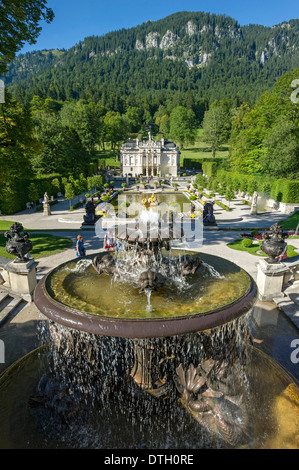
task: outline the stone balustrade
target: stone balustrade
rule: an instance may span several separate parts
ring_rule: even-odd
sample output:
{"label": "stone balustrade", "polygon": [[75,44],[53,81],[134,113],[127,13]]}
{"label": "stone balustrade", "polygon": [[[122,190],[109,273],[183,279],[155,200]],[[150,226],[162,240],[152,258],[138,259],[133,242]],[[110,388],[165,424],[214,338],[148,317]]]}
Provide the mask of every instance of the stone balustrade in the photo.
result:
{"label": "stone balustrade", "polygon": [[264,259],[259,261],[257,268],[258,269],[257,276],[257,283],[259,294],[260,301],[272,301],[276,298],[284,298],[284,289],[288,287],[293,282],[299,281],[299,254],[298,256],[287,259],[274,264],[270,264]]}

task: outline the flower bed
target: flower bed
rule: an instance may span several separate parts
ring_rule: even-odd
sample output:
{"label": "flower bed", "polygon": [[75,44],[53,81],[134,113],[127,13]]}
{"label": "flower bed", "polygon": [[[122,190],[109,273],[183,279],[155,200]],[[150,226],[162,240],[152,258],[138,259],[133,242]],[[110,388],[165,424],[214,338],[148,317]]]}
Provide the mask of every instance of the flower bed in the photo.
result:
{"label": "flower bed", "polygon": [[[265,258],[269,256],[260,249],[261,242],[260,239],[258,244],[251,244],[253,245],[247,247],[242,244],[243,240],[238,239],[233,242],[227,244],[228,247],[239,251],[245,251],[253,255],[263,257]],[[295,251],[297,248],[291,245],[287,245],[287,252],[282,256],[277,259],[281,260],[294,257],[294,256],[298,256],[299,252]],[[253,238],[255,237],[250,237]]]}
{"label": "flower bed", "polygon": [[[243,238],[253,238],[257,240],[263,240],[263,234],[261,233],[256,234],[252,234],[252,232],[250,233],[242,233],[239,235]],[[286,230],[286,233],[287,231],[289,237],[298,238],[299,238],[299,236],[295,230]],[[269,229],[265,229],[266,232]]]}

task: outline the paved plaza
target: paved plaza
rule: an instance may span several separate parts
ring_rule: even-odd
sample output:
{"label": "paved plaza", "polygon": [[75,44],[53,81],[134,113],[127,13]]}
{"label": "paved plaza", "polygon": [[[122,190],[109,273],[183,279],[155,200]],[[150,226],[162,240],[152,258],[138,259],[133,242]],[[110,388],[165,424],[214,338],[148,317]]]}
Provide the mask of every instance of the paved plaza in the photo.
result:
{"label": "paved plaza", "polygon": [[[250,206],[243,204],[242,199],[238,198],[230,202],[231,211],[229,212],[215,205],[214,213],[219,230],[204,230],[202,245],[198,248],[201,252],[223,257],[238,264],[256,279],[258,258],[245,252],[240,252],[227,247],[228,243],[240,238],[240,233],[249,232],[255,228],[259,229],[268,228],[273,224],[287,217],[286,215],[276,211],[272,212],[262,212],[255,215],[250,215]],[[85,212],[84,208],[69,212],[69,200],[60,199],[58,204],[51,207],[51,216],[43,216],[40,212],[36,213],[34,209],[28,210],[9,216],[0,216],[0,220],[12,220],[21,223],[24,228],[37,232],[41,231],[53,235],[70,238],[73,242],[73,247],[55,255],[39,259],[38,274],[39,278],[56,266],[75,257],[75,241],[78,234],[83,233],[87,254],[97,253],[103,249],[103,239],[98,237],[94,230],[81,230],[81,226]],[[299,249],[299,239],[292,239],[292,245]],[[74,202],[79,202],[79,195]],[[223,197],[222,201],[228,205]]]}
{"label": "paved plaza", "polygon": [[[239,238],[241,233],[249,232],[254,228],[268,228],[274,223],[288,217],[280,212],[262,212],[255,215],[250,215],[250,206],[243,204],[241,198],[230,202],[230,206],[232,210],[228,212],[216,205],[214,212],[218,228],[203,231],[203,244],[197,248],[199,252],[220,256],[237,264],[244,269],[256,280],[257,274],[257,265],[260,258],[246,252],[230,249],[227,244]],[[85,246],[88,255],[103,251],[103,238],[96,235],[95,230],[86,230],[82,231],[81,226],[85,212],[85,208],[80,208],[71,212],[69,210],[69,201],[61,198],[57,204],[51,207],[51,216],[46,216],[31,209],[9,216],[0,216],[0,220],[6,220],[20,222],[27,229],[34,231],[70,238],[73,242],[72,247],[54,255],[38,259],[37,274],[38,281],[53,268],[64,262],[75,258],[75,244],[78,233],[83,233]],[[5,365],[0,364],[0,372],[11,363],[31,350],[38,346],[38,329],[43,319],[32,302],[24,308],[7,323],[0,328],[0,339],[4,340],[7,345],[7,359]],[[267,311],[276,312],[272,315],[278,315],[276,306],[272,302],[260,304],[256,311],[265,310],[264,319],[268,316]],[[299,253],[299,239],[292,239],[291,244],[297,248]],[[287,323],[287,328],[293,328]]]}

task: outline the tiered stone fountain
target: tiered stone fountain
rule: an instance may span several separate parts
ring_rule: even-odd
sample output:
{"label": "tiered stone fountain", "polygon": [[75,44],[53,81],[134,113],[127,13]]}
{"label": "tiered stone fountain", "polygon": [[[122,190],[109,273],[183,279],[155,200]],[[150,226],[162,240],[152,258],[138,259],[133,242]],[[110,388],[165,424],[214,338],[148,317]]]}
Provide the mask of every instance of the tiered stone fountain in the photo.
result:
{"label": "tiered stone fountain", "polygon": [[116,235],[118,250],[113,254],[101,253],[94,257],[68,262],[56,268],[40,281],[35,291],[35,306],[50,320],[45,322],[47,339],[51,338],[51,347],[40,353],[46,365],[32,369],[41,371],[34,393],[30,395],[31,416],[39,432],[45,433],[51,446],[122,448],[189,448],[272,447],[282,422],[269,417],[270,407],[284,392],[291,401],[298,398],[296,386],[280,372],[278,381],[275,366],[250,346],[250,336],[246,321],[246,314],[251,311],[257,296],[256,284],[245,271],[229,261],[214,256],[172,249],[171,242],[184,236],[180,225],[163,224],[158,216],[143,212],[137,222],[118,229]]}

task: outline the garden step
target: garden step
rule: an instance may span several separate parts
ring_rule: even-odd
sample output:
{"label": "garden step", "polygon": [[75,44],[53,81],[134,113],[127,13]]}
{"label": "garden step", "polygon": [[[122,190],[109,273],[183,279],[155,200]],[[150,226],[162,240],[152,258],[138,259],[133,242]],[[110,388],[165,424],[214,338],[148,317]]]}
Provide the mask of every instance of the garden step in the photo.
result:
{"label": "garden step", "polygon": [[9,316],[13,313],[17,313],[20,309],[20,307],[24,307],[27,303],[20,297],[12,297],[7,295],[5,299],[7,303],[7,299],[9,301],[0,312],[0,326],[2,326],[3,325],[5,321],[7,321]]}
{"label": "garden step", "polygon": [[9,296],[8,292],[0,292],[0,309],[1,307],[2,302],[8,297],[8,294]]}
{"label": "garden step", "polygon": [[275,303],[285,314],[299,330],[299,307],[287,294],[285,297],[275,298],[273,300]]}
{"label": "garden step", "polygon": [[299,307],[299,285],[298,281],[284,291],[287,296]]}

